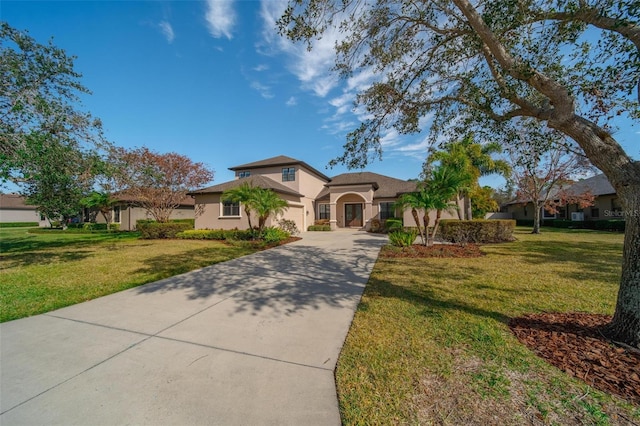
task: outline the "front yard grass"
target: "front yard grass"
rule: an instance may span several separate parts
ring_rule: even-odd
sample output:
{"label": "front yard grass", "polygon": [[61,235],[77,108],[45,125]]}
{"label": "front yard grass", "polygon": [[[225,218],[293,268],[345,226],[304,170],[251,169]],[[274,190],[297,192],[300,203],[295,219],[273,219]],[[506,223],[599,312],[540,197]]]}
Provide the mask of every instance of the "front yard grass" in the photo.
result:
{"label": "front yard grass", "polygon": [[500,424],[640,424],[640,408],[591,388],[539,359],[513,336],[507,325],[509,318],[536,312],[583,312],[613,314],[621,269],[623,235],[603,232],[544,229],[542,235],[531,235],[527,228],[518,228],[516,242],[482,246],[484,256],[473,258],[379,258],[359,306],[338,363],[336,378],[343,424]]}
{"label": "front yard grass", "polygon": [[70,233],[53,230],[45,233],[31,234],[24,228],[2,228],[0,232],[0,322],[11,320],[49,311],[123,290],[251,253],[257,250],[245,245],[232,246],[216,241],[176,240],[139,240],[136,233],[100,233],[92,234]]}

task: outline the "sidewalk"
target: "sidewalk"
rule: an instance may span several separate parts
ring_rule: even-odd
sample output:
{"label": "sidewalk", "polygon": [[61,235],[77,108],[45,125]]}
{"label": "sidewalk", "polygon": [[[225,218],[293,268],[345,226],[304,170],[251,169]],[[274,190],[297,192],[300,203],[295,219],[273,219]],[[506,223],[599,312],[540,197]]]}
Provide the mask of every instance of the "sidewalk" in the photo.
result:
{"label": "sidewalk", "polygon": [[134,424],[317,425],[340,425],[333,371],[356,307],[385,237],[356,231],[305,233],[301,241],[45,314],[0,324],[0,424],[5,426],[21,424],[108,425]]}

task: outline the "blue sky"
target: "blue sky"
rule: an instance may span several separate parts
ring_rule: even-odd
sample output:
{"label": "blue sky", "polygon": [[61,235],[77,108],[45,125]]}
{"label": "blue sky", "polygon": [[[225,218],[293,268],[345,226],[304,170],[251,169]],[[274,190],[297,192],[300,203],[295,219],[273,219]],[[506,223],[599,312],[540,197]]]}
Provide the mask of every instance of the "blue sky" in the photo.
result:
{"label": "blue sky", "polygon": [[[215,172],[215,184],[231,180],[234,174],[226,168],[278,155],[287,155],[304,161],[330,176],[347,171],[344,167],[324,169],[328,162],[341,154],[346,133],[357,126],[359,114],[350,108],[356,92],[371,83],[375,75],[363,74],[342,82],[329,71],[334,59],[332,47],[338,34],[329,32],[311,53],[302,45],[294,45],[275,34],[274,23],[285,5],[281,0],[144,1],[1,1],[0,18],[16,28],[27,31],[42,44],[53,36],[54,43],[76,57],[76,69],[83,74],[82,83],[94,93],[82,99],[84,108],[102,120],[108,139],[122,147],[146,146],[158,152],[174,151],[209,165]],[[401,136],[392,131],[383,138],[383,161],[370,165],[367,170],[403,179],[418,178],[427,148],[424,135]],[[639,127],[622,122],[616,138],[634,158],[640,158]],[[488,178],[482,183],[499,186],[500,179]]]}

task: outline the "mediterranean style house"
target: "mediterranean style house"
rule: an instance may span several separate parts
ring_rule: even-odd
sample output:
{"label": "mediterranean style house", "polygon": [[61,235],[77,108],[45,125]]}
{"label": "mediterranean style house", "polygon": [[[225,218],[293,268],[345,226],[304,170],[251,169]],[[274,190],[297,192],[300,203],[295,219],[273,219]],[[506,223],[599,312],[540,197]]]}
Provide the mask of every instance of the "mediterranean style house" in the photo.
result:
{"label": "mediterranean style house", "polygon": [[[271,189],[289,204],[283,216],[271,219],[267,226],[276,225],[281,218],[294,221],[299,229],[304,230],[318,220],[328,221],[332,230],[340,228],[354,228],[369,230],[373,219],[384,221],[389,218],[402,218],[407,226],[413,226],[413,218],[410,211],[400,211],[393,206],[401,194],[416,191],[416,183],[369,172],[344,173],[331,178],[304,162],[285,156],[278,156],[229,168],[235,172],[235,180],[194,191],[189,194],[194,197],[197,213],[195,223],[196,229],[246,229],[249,225],[243,208],[237,203],[224,202],[221,200],[223,192],[246,182],[254,186]],[[457,214],[443,213],[443,218],[457,218]],[[457,200],[458,206],[462,208],[463,200]],[[430,212],[433,221],[436,212]],[[252,216],[252,224],[258,222]]]}

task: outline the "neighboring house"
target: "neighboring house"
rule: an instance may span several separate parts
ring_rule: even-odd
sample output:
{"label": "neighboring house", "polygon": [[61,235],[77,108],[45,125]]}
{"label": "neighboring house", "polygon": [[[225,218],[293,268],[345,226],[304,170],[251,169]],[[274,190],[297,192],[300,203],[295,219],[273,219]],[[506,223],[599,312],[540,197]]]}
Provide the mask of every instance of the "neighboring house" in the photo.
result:
{"label": "neighboring house", "polygon": [[[558,213],[554,214],[550,213],[543,208],[542,211],[541,219],[546,220],[560,219],[565,220],[601,220],[624,219],[621,205],[614,189],[604,174],[599,174],[592,177],[576,182],[563,190],[569,194],[578,195],[583,194],[588,192],[595,197],[593,206],[582,208],[575,204],[571,204],[558,208]],[[533,220],[533,202],[524,203],[520,201],[512,201],[502,207],[501,211],[509,213],[513,219],[520,220]]]}
{"label": "neighboring house", "polygon": [[[199,214],[196,218],[195,225],[196,229],[244,229],[248,227],[248,221],[243,208],[237,203],[221,202],[223,192],[247,182],[255,186],[271,189],[290,204],[283,216],[270,219],[266,226],[274,225],[282,218],[294,221],[299,229],[305,230],[317,220],[328,220],[332,229],[349,228],[370,229],[372,219],[385,220],[392,217],[402,217],[408,226],[413,226],[413,220],[410,211],[396,211],[393,206],[401,194],[415,191],[416,183],[368,172],[345,173],[331,178],[302,161],[284,156],[275,157],[229,168],[237,175],[234,180],[192,192]],[[452,218],[458,215],[444,213],[443,217]],[[257,219],[252,218],[252,224],[257,224]],[[429,215],[435,218],[435,211]],[[462,207],[462,200],[457,203]]]}
{"label": "neighboring house", "polygon": [[25,197],[18,194],[9,193],[11,194],[0,194],[0,223],[31,222],[36,222],[41,226],[45,226],[46,222],[37,211],[37,207],[32,205],[27,205]]}
{"label": "neighboring house", "polygon": [[[118,203],[112,207],[112,223],[119,224],[119,229],[125,231],[132,231],[136,229],[136,224],[138,220],[153,219],[147,210],[136,204],[136,200],[126,196],[116,196]],[[195,203],[193,197],[186,197],[181,206],[172,212],[170,219],[194,219],[195,215]],[[94,210],[84,209],[83,216],[83,221],[88,222],[105,223],[105,220],[101,213]]]}

